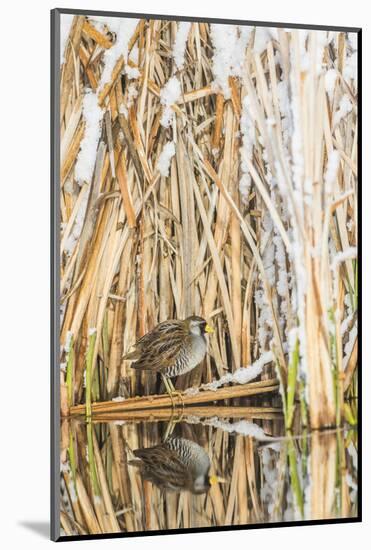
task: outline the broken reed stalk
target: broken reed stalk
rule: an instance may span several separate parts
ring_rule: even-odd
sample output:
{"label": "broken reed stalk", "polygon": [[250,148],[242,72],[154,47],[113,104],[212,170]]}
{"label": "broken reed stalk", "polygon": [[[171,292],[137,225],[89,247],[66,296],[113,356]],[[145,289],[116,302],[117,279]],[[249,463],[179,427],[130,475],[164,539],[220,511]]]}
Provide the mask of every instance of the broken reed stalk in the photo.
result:
{"label": "broken reed stalk", "polygon": [[[190,395],[182,392],[181,400],[185,407],[191,405],[229,399],[277,392],[279,388],[279,384],[277,379],[271,379],[258,382],[235,386],[220,388],[214,391],[210,390],[201,391],[195,395]],[[162,395],[152,395],[141,397],[128,398],[122,401],[111,401],[105,402],[89,403],[89,410],[92,414],[102,414],[107,412],[111,412],[141,410],[147,410],[168,407],[172,407],[173,402],[176,397],[172,400],[168,394]],[[87,413],[87,406],[83,405],[77,405],[70,408],[70,416],[80,415]],[[181,401],[179,405],[181,408]]]}

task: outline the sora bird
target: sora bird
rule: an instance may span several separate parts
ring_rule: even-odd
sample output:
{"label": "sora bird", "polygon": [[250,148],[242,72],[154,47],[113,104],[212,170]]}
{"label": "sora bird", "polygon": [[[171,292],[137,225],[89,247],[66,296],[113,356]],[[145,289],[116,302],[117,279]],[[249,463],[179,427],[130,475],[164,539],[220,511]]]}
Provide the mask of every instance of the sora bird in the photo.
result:
{"label": "sora bird", "polygon": [[187,373],[201,363],[207,351],[207,343],[206,334],[214,332],[204,319],[198,316],[191,316],[183,320],[169,320],[162,322],[136,342],[133,351],[122,358],[134,361],[131,367],[137,370],[144,371],[157,372],[161,374],[166,389],[170,396],[173,404],[173,395],[181,396],[175,389],[170,378]]}
{"label": "sora bird", "polygon": [[151,482],[159,488],[178,492],[183,491],[189,491],[195,494],[201,494],[207,492],[211,486],[217,483],[225,482],[224,479],[215,475],[210,475],[210,469],[211,465],[209,457],[202,447],[193,441],[179,437],[169,437],[161,444],[148,448],[140,448],[133,451],[136,459],[130,461],[129,464],[138,467],[141,474],[144,479]]}

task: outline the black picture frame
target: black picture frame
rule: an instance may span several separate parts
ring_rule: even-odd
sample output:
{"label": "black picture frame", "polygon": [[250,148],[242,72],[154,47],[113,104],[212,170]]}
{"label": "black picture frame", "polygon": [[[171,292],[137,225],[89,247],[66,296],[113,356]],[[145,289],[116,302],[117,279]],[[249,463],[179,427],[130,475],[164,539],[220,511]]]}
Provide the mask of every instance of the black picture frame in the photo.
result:
{"label": "black picture frame", "polygon": [[60,109],[60,91],[59,87],[60,67],[60,18],[61,14],[129,18],[135,18],[227,24],[298,29],[348,32],[357,33],[358,43],[358,147],[358,221],[358,242],[359,262],[358,277],[359,299],[359,333],[360,359],[362,351],[362,287],[361,283],[362,263],[362,161],[361,157],[362,145],[362,28],[356,27],[286,23],[232,19],[225,19],[171,15],[76,9],[54,8],[51,12],[51,42],[50,66],[51,82],[50,111],[50,127],[51,143],[50,158],[51,164],[50,209],[51,301],[50,353],[51,373],[50,413],[51,423],[50,437],[51,441],[50,519],[51,525],[50,534],[52,540],[58,542],[64,541],[106,539],[206,532],[231,531],[283,527],[351,523],[362,522],[362,366],[359,358],[358,381],[359,389],[358,426],[359,435],[358,460],[358,517],[330,519],[289,521],[263,524],[254,524],[150,531],[126,533],[109,533],[93,535],[67,536],[60,536],[60,465],[59,456],[60,434],[60,373],[59,364],[60,346],[59,342],[60,322],[59,269],[60,245],[59,241],[60,219],[59,205],[60,191],[60,140],[59,131]]}

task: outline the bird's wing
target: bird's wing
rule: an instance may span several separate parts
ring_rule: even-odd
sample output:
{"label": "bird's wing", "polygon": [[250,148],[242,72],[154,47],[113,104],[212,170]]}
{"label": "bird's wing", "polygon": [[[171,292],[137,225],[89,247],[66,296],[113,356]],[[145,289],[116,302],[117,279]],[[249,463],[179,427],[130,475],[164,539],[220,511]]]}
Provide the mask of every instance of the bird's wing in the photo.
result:
{"label": "bird's wing", "polygon": [[[163,445],[159,445],[151,448],[140,449],[134,450],[134,455],[141,460],[141,464],[140,468],[145,478],[161,487],[174,488],[183,488],[189,485],[191,481],[191,473],[182,462],[175,451],[164,449]],[[133,465],[139,466],[139,460],[135,465],[133,460]]]}
{"label": "bird's wing", "polygon": [[146,349],[147,347],[152,345],[152,342],[162,338],[165,334],[171,334],[175,332],[179,332],[179,322],[175,320],[169,320],[158,324],[155,328],[148,332],[136,341],[136,342],[133,346],[133,351],[128,353],[123,356],[123,359],[128,360],[135,360],[140,359],[142,351]]}
{"label": "bird's wing", "polygon": [[180,334],[184,332],[182,325],[179,321],[170,319],[166,321],[159,323],[155,328],[148,332],[137,341],[135,345],[136,348],[141,348],[145,347],[154,340],[163,339],[161,338],[172,336],[170,335]]}
{"label": "bird's wing", "polygon": [[157,371],[173,366],[187,341],[187,336],[182,325],[175,321],[167,321],[157,326],[156,328],[142,337],[136,344],[136,352],[133,352],[133,359],[137,359],[132,365],[133,369]]}

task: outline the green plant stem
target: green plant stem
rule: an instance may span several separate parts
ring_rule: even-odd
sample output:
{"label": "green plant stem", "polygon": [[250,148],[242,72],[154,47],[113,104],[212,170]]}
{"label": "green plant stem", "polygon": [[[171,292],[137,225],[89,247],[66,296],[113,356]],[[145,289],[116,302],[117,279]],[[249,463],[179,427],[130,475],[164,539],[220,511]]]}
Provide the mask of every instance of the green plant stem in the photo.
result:
{"label": "green plant stem", "polygon": [[290,473],[291,485],[292,489],[296,502],[296,504],[300,512],[302,519],[304,516],[304,504],[303,493],[300,481],[299,474],[297,466],[297,456],[294,442],[292,438],[289,438],[287,443],[288,447],[288,454]]}
{"label": "green plant stem", "polygon": [[98,479],[95,464],[94,450],[93,439],[93,429],[91,421],[89,420],[86,426],[87,432],[88,454],[89,467],[90,477],[92,485],[94,496],[100,496],[100,491]]}
{"label": "green plant stem", "polygon": [[67,357],[66,377],[68,404],[69,407],[73,406],[73,376],[75,359],[74,346],[73,337],[71,337],[70,345]]}
{"label": "green plant stem", "polygon": [[300,340],[296,339],[295,346],[288,367],[288,383],[287,388],[286,411],[287,413],[285,417],[286,425],[286,429],[290,430],[292,427],[294,417],[295,407],[295,395],[296,391],[297,375],[299,359],[299,341]]}
{"label": "green plant stem", "polygon": [[72,432],[72,428],[70,428],[69,439],[68,455],[74,484],[76,491],[76,459],[74,447],[74,440]]}
{"label": "green plant stem", "polygon": [[89,335],[89,340],[87,353],[86,358],[86,417],[89,418],[91,417],[91,412],[92,390],[92,381],[93,359],[94,350],[96,339],[96,332]]}
{"label": "green plant stem", "polygon": [[308,415],[307,404],[305,398],[305,389],[304,382],[300,379],[299,385],[300,405],[301,422],[303,427],[307,427],[308,425]]}

